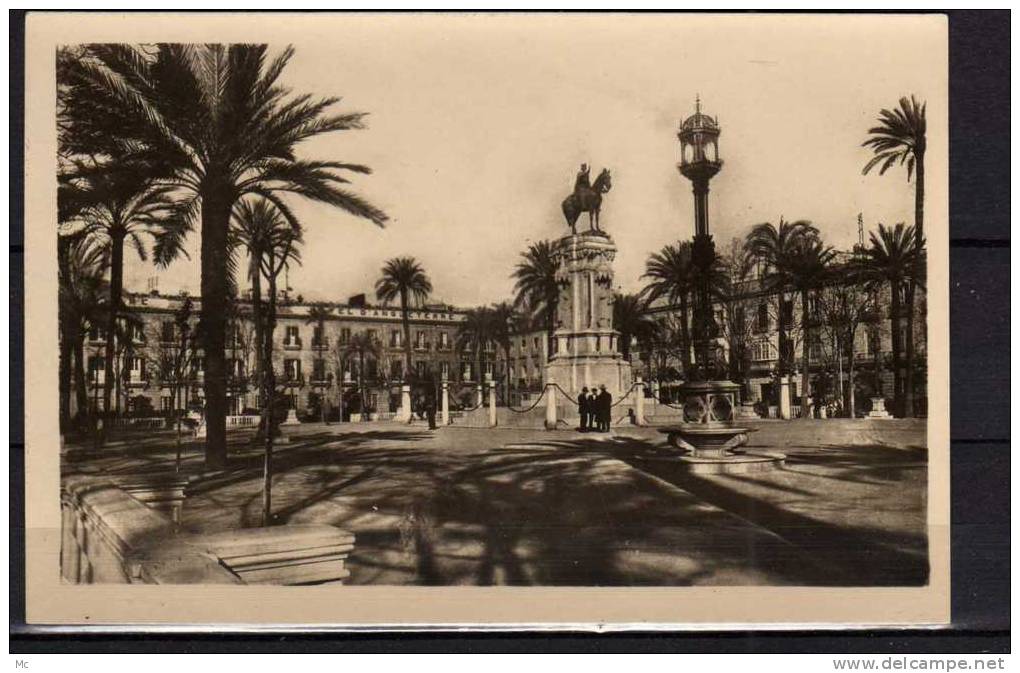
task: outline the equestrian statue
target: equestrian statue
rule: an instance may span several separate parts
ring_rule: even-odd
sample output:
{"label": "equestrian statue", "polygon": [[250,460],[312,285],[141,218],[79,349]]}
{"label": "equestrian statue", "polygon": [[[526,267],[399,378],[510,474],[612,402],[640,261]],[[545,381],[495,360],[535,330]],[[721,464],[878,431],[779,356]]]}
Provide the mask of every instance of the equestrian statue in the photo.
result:
{"label": "equestrian statue", "polygon": [[598,175],[593,184],[589,182],[589,175],[590,167],[586,164],[582,164],[576,179],[573,193],[566,197],[562,203],[562,210],[573,234],[577,235],[576,224],[577,220],[581,213],[585,212],[589,213],[589,220],[590,232],[604,235],[599,226],[599,217],[603,195],[609,191],[611,187],[610,171],[604,168]]}

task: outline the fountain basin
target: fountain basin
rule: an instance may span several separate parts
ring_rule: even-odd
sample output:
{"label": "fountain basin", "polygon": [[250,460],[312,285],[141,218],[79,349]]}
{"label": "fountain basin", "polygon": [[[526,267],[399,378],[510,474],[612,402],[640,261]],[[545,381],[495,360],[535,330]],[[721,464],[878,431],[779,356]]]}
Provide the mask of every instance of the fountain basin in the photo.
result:
{"label": "fountain basin", "polygon": [[754,431],[746,428],[714,423],[686,424],[661,428],[660,432],[667,435],[669,444],[679,452],[646,456],[645,460],[673,462],[688,472],[704,474],[731,474],[769,471],[783,466],[786,456],[781,453],[769,451],[744,451],[739,448],[748,442],[748,433]]}

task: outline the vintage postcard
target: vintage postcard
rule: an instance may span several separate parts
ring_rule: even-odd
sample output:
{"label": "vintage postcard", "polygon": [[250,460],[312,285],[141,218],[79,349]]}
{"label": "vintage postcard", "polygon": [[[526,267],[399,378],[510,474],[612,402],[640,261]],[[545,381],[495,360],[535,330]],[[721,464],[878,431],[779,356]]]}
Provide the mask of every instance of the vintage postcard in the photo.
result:
{"label": "vintage postcard", "polygon": [[27,620],[35,625],[639,628],[937,625],[949,622],[948,187],[947,22],[941,15],[70,13],[30,13],[26,33],[26,439]]}

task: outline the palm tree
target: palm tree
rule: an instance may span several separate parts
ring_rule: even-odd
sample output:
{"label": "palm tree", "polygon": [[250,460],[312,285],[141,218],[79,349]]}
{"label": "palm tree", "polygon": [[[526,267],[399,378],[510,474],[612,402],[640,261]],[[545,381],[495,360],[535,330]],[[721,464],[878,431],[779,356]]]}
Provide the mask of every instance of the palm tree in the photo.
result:
{"label": "palm tree", "polygon": [[521,256],[522,260],[518,263],[511,277],[515,279],[515,304],[522,309],[526,307],[531,312],[531,316],[541,316],[547,335],[547,355],[552,356],[553,334],[555,330],[560,288],[556,278],[557,265],[554,256],[555,244],[547,240],[541,240],[531,245]]}
{"label": "palm tree", "polygon": [[60,341],[59,363],[60,381],[60,421],[62,430],[67,430],[70,422],[71,381],[73,376],[77,411],[81,413],[88,407],[84,354],[84,339],[89,330],[102,322],[106,311],[106,299],[108,291],[104,277],[107,264],[108,251],[91,238],[78,233],[60,236],[58,240],[58,289]]}
{"label": "palm tree", "polygon": [[483,359],[486,348],[493,339],[494,329],[493,310],[488,307],[479,307],[469,309],[464,312],[464,319],[459,326],[456,339],[457,347],[462,353],[471,352],[475,355],[476,367],[474,371],[474,378],[478,385],[482,384]]}
{"label": "palm tree", "polygon": [[787,293],[793,286],[793,278],[791,268],[794,257],[798,252],[803,238],[817,238],[818,230],[809,222],[804,220],[789,222],[781,218],[778,227],[766,222],[754,226],[746,238],[744,247],[749,263],[758,263],[764,267],[763,288],[766,292],[777,294],[779,303],[778,329],[779,333],[779,357],[776,374],[781,377],[787,374],[792,363],[792,350],[789,346],[788,323],[785,306]]}
{"label": "palm tree", "polygon": [[170,194],[171,188],[159,185],[146,166],[134,164],[100,164],[76,161],[62,173],[58,190],[58,210],[70,216],[68,223],[77,223],[81,232],[102,242],[109,250],[109,286],[110,296],[106,330],[104,398],[104,412],[109,414],[114,380],[115,335],[118,321],[123,317],[122,303],[124,254],[125,244],[130,242],[142,261],[147,259],[145,238],[152,234],[160,222],[168,215],[173,204]]}
{"label": "palm tree", "polygon": [[424,303],[433,289],[429,279],[420,263],[412,257],[397,257],[386,261],[381,271],[381,276],[375,284],[377,300],[387,303],[399,298],[404,339],[405,371],[408,377],[412,373],[409,307],[412,300],[419,305]]}
{"label": "palm tree", "polygon": [[162,44],[137,47],[121,44],[92,44],[84,57],[73,62],[64,99],[69,124],[78,128],[82,146],[68,148],[73,153],[88,154],[113,144],[122,161],[140,161],[158,167],[181,197],[172,217],[164,222],[155,250],[157,262],[167,264],[183,250],[183,238],[201,222],[201,334],[208,367],[204,384],[208,424],[206,460],[211,467],[222,467],[226,456],[225,324],[222,309],[228,293],[229,223],[233,206],[246,195],[255,194],[273,203],[292,227],[298,223],[280,194],[290,193],[327,204],[382,226],[387,215],[347,189],[348,173],[370,173],[366,166],[336,161],[309,161],[296,158],[294,148],[304,140],[330,132],[364,128],[364,113],[331,113],[337,98],[312,99],[311,95],[294,95],[277,81],[295,51],[290,47],[268,62],[266,44]]}
{"label": "palm tree", "polygon": [[808,401],[811,391],[811,347],[814,324],[818,316],[811,309],[811,295],[822,288],[829,274],[829,267],[835,256],[833,249],[814,236],[805,236],[799,240],[788,260],[788,269],[790,281],[790,289],[799,294],[801,301],[802,341],[802,362],[803,370],[801,400],[801,419],[810,418],[810,407]]}
{"label": "palm tree", "polygon": [[658,330],[658,324],[649,316],[647,303],[641,294],[633,294],[615,293],[613,307],[613,327],[619,334],[618,341],[620,353],[626,361],[630,361],[631,342],[636,338],[641,346],[643,359],[648,358],[648,353],[643,349],[654,342],[654,337]]}
{"label": "palm tree", "polygon": [[[253,319],[255,323],[257,360],[262,386],[262,412],[260,422],[260,432],[264,441],[263,492],[263,526],[272,522],[272,463],[274,436],[277,432],[275,414],[276,382],[273,364],[273,350],[277,311],[277,278],[289,264],[300,262],[301,229],[283,215],[271,201],[260,198],[238,201],[233,210],[233,223],[228,244],[230,251],[242,245],[247,250],[249,261],[247,273],[252,285]],[[261,294],[261,278],[267,281],[268,305],[264,310]]]}
{"label": "palm tree", "polygon": [[642,278],[651,279],[642,294],[647,305],[663,297],[672,306],[678,306],[680,317],[680,339],[681,363],[686,378],[691,374],[691,351],[688,315],[690,298],[693,290],[692,246],[689,241],[666,245],[662,250],[650,256],[646,263],[646,268]]}
{"label": "palm tree", "polygon": [[916,170],[915,200],[914,246],[918,252],[914,260],[916,267],[912,272],[906,288],[906,315],[907,329],[905,349],[906,369],[903,397],[904,416],[913,416],[914,332],[914,305],[916,286],[922,276],[924,228],[925,155],[926,149],[926,104],[911,96],[909,100],[905,97],[900,98],[898,108],[893,110],[884,109],[880,112],[879,125],[868,130],[869,137],[861,146],[872,148],[874,154],[861,171],[866,174],[874,167],[880,165],[879,174],[883,174],[895,164],[906,165],[908,183]]}
{"label": "palm tree", "polygon": [[[312,346],[316,353],[317,360],[321,363],[323,380],[326,376],[325,361],[325,354],[328,347],[325,326],[325,322],[332,314],[332,307],[327,304],[321,302],[313,304],[310,308],[305,324],[315,324],[316,334],[312,341]],[[320,400],[320,421],[327,425],[326,406],[326,390],[329,385],[324,383]]]}
{"label": "palm tree", "polygon": [[511,381],[510,372],[512,339],[519,325],[519,315],[512,303],[504,301],[492,305],[490,310],[491,328],[491,339],[503,350],[505,366],[504,399],[506,404],[510,405],[510,393]]}
{"label": "palm tree", "polygon": [[879,223],[877,236],[873,231],[870,235],[869,246],[864,249],[854,268],[855,272],[874,289],[887,282],[890,290],[890,316],[894,381],[894,406],[897,413],[904,415],[909,411],[904,404],[904,381],[901,356],[903,345],[900,329],[904,307],[903,300],[906,288],[917,280],[913,275],[917,267],[918,248],[913,227],[898,223],[891,229]]}
{"label": "palm tree", "polygon": [[360,413],[365,413],[367,406],[365,379],[366,362],[370,360],[378,363],[382,353],[382,344],[374,335],[368,332],[360,332],[352,335],[342,350],[342,356],[344,360],[354,359],[358,364],[357,370],[358,386],[361,402]]}

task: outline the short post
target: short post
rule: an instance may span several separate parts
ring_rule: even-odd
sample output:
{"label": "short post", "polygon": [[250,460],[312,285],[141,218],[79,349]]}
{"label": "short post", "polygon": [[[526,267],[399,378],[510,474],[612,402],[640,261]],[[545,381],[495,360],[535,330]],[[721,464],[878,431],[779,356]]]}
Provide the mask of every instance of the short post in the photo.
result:
{"label": "short post", "polygon": [[483,383],[478,383],[476,390],[476,394],[475,407],[480,407],[484,404],[483,393]]}
{"label": "short post", "polygon": [[441,421],[442,425],[447,425],[450,423],[449,404],[449,384],[448,380],[444,378],[441,385]]}
{"label": "short post", "polygon": [[402,422],[410,423],[412,421],[411,402],[411,386],[406,384],[401,386],[401,405],[395,420]]}
{"label": "short post", "polygon": [[497,423],[496,404],[496,385],[491,379],[487,380],[488,390],[488,400],[489,422],[489,427],[496,427]]}
{"label": "short post", "polygon": [[786,376],[780,377],[779,404],[778,414],[780,419],[791,419],[790,381],[790,377]]}
{"label": "short post", "polygon": [[635,417],[634,421],[635,425],[641,426],[645,425],[644,410],[644,403],[645,385],[643,382],[642,377],[638,376],[635,381],[636,391],[635,413]]}
{"label": "short post", "polygon": [[653,408],[653,413],[656,406],[658,402],[660,395],[660,384],[658,380],[653,380],[651,383],[651,387],[652,395],[650,403]]}
{"label": "short post", "polygon": [[546,398],[546,405],[545,426],[547,430],[552,430],[556,429],[557,421],[557,413],[555,397],[555,391],[552,384],[546,384],[544,391]]}

